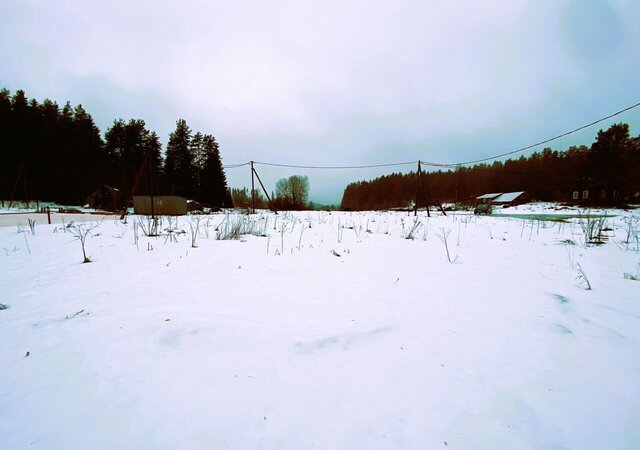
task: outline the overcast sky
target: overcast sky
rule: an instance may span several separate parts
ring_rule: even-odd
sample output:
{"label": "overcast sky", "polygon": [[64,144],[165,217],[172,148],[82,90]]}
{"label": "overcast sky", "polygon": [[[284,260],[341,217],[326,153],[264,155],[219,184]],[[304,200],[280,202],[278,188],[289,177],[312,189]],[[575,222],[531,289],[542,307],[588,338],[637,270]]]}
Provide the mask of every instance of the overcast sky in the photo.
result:
{"label": "overcast sky", "polygon": [[[84,105],[104,133],[116,118],[143,118],[165,145],[178,117],[186,119],[192,129],[217,136],[224,164],[258,161],[312,165],[358,165],[422,159],[450,163],[498,154],[561,133],[640,101],[640,2],[636,0],[436,1],[225,1],[47,1],[3,0],[0,17],[0,87],[25,90],[28,97]],[[347,182],[374,177],[391,170],[310,171],[256,167],[270,190],[278,178],[304,173],[310,177],[312,201],[337,204]],[[553,144],[560,150],[574,144],[591,144],[598,129],[620,121],[628,122],[634,135],[640,134],[640,111],[634,111]],[[227,170],[231,187],[250,185],[248,168]]]}

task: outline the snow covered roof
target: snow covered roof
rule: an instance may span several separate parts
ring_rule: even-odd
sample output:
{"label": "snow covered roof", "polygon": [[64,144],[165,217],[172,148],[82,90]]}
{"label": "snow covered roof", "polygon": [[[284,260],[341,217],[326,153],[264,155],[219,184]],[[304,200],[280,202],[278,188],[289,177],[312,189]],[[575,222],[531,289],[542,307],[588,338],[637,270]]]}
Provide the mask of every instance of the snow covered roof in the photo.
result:
{"label": "snow covered roof", "polygon": [[516,192],[503,193],[498,197],[493,199],[493,202],[503,202],[505,203],[514,201],[516,199],[523,194],[524,194],[524,191],[520,191]]}
{"label": "snow covered roof", "polygon": [[501,193],[489,193],[477,197],[475,198],[480,200],[483,199],[493,199],[503,194]]}

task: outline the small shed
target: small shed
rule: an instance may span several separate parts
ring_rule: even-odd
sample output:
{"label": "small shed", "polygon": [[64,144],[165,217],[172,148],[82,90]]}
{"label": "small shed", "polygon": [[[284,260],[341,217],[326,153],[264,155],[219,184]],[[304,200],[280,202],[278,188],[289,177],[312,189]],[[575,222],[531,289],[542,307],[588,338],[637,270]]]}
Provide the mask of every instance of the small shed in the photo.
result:
{"label": "small shed", "polygon": [[498,205],[514,205],[524,203],[526,202],[525,191],[519,191],[513,192],[503,193],[497,197],[492,200],[492,203]]}
{"label": "small shed", "polygon": [[89,205],[91,208],[109,211],[116,211],[122,206],[122,196],[120,191],[116,188],[104,185],[98,188],[88,197],[85,203]]}
{"label": "small shed", "polygon": [[496,198],[502,195],[502,193],[487,193],[489,194],[484,194],[477,197],[476,198],[476,202],[479,204],[486,203],[490,203]]}
{"label": "small shed", "polygon": [[187,200],[187,211],[190,212],[202,212],[203,210],[203,205],[198,202],[194,200]]}
{"label": "small shed", "polygon": [[[187,199],[183,197],[179,196],[133,196],[134,214],[149,215],[153,214],[158,215],[183,215],[187,214]],[[152,198],[153,200],[153,211],[152,208]]]}

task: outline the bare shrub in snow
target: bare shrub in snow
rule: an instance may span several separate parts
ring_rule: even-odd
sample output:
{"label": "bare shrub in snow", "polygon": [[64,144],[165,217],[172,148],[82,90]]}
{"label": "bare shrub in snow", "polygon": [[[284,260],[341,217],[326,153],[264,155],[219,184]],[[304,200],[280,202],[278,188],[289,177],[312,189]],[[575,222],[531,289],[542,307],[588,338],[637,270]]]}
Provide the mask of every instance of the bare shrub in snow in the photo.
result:
{"label": "bare shrub in snow", "polygon": [[493,240],[493,236],[491,228],[489,225],[486,225],[486,229],[487,228],[490,239]]}
{"label": "bare shrub in snow", "polygon": [[150,237],[155,237],[159,235],[158,231],[161,221],[158,217],[144,216],[141,217],[139,216],[136,221],[139,227],[143,232],[145,236]]}
{"label": "bare shrub in snow", "polygon": [[267,222],[259,219],[255,219],[250,216],[239,216],[235,217],[227,216],[220,225],[216,228],[216,240],[236,240],[242,235],[266,236],[265,231]]}
{"label": "bare shrub in snow", "polygon": [[416,217],[414,219],[412,224],[405,229],[405,224],[404,219],[401,220],[402,234],[403,238],[410,240],[414,240],[418,231],[419,231],[422,226],[421,221]]}
{"label": "bare shrub in snow", "polygon": [[33,236],[34,234],[35,236],[35,226],[36,220],[34,219],[28,219],[28,222],[30,230]]}
{"label": "bare shrub in snow", "polygon": [[636,281],[640,281],[640,261],[638,261],[635,272],[624,272],[623,276],[625,280],[626,279]]}
{"label": "bare shrub in snow", "polygon": [[71,224],[67,227],[69,232],[73,235],[76,240],[80,241],[82,249],[83,257],[83,263],[88,263],[93,262],[87,257],[86,250],[86,240],[88,236],[91,236],[91,231],[96,228],[100,224],[95,224],[91,226],[87,226],[84,224]]}
{"label": "bare shrub in snow", "polygon": [[191,245],[192,249],[197,247],[196,242],[200,228],[201,217],[196,215],[197,216],[192,216],[192,217],[189,224],[191,233]]}
{"label": "bare shrub in snow", "polygon": [[179,229],[179,225],[178,218],[169,216],[167,219],[167,226],[164,230],[165,240],[165,245],[167,241],[174,242],[178,242],[178,235],[187,233],[183,230]]}
{"label": "bare shrub in snow", "polygon": [[441,232],[442,233],[437,235],[440,240],[442,241],[446,251],[447,258],[449,262],[449,263],[453,263],[457,261],[458,257],[457,255],[452,261],[450,254],[448,246],[448,237],[451,231],[452,230],[447,230],[446,231],[444,227],[440,227]]}
{"label": "bare shrub in snow", "polygon": [[627,250],[629,250],[629,246],[634,240],[636,243],[636,251],[640,251],[640,232],[638,228],[639,224],[639,219],[635,217],[630,217],[626,220],[627,226],[626,233],[626,237],[624,242],[627,246]]}
{"label": "bare shrub in snow", "polygon": [[337,242],[340,243],[342,242],[342,238],[344,230],[345,227],[341,224],[340,219],[338,220],[337,237]]}
{"label": "bare shrub in snow", "polygon": [[585,245],[594,244],[601,244],[604,242],[602,232],[606,225],[606,216],[598,217],[587,215],[580,220],[580,224],[582,232],[584,237]]}
{"label": "bare shrub in snow", "polygon": [[299,237],[298,250],[299,252],[301,248],[301,244],[303,235],[305,228],[304,226],[301,226],[300,236]]}
{"label": "bare shrub in snow", "polygon": [[585,289],[588,290],[592,290],[592,287],[590,282],[584,270],[580,264],[576,262],[575,267],[578,272],[578,274],[575,278],[585,285]]}

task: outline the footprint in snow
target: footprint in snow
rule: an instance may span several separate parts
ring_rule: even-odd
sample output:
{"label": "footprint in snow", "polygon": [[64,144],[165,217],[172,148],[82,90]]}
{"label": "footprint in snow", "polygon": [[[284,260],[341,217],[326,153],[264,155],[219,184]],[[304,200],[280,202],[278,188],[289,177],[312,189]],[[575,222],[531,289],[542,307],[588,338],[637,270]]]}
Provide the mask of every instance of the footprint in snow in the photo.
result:
{"label": "footprint in snow", "polygon": [[556,324],[555,325],[555,329],[561,333],[566,335],[574,333],[569,328],[564,325],[558,323]]}
{"label": "footprint in snow", "polygon": [[306,344],[298,342],[296,346],[301,353],[313,353],[317,351],[321,351],[329,348],[340,349],[344,351],[356,346],[362,345],[369,342],[383,334],[385,334],[393,329],[390,327],[380,327],[368,331],[344,334],[332,336]]}
{"label": "footprint in snow", "polygon": [[549,295],[560,304],[564,304],[569,303],[569,298],[566,297],[562,295],[553,293],[554,294],[547,294]]}

